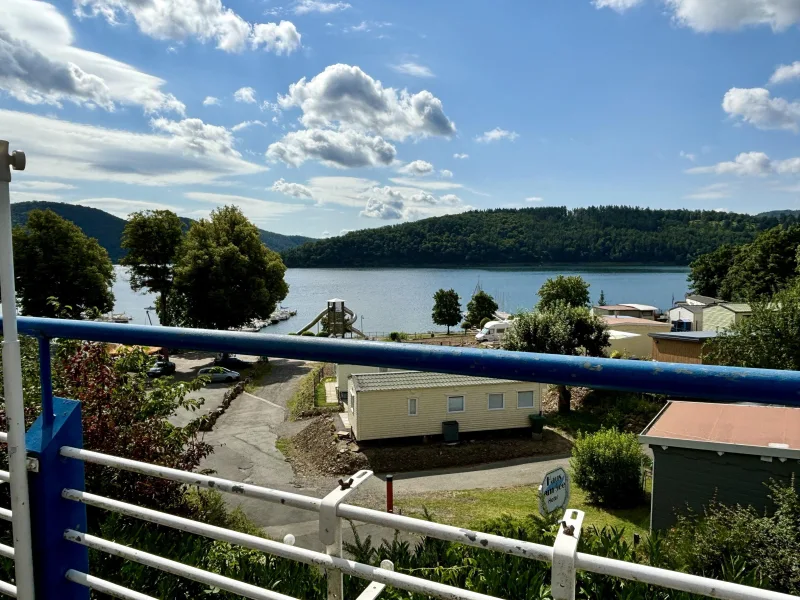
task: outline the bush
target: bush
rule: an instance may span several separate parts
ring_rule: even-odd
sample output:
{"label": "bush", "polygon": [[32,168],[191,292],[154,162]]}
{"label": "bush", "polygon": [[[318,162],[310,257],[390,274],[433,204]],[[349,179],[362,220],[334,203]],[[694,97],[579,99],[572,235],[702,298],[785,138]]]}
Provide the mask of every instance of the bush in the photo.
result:
{"label": "bush", "polygon": [[314,332],[310,331],[305,331],[301,334],[299,335],[304,336],[308,336],[313,337],[315,336]]}
{"label": "bush", "polygon": [[317,337],[325,338],[330,337],[330,334],[328,332],[324,331],[320,331],[317,335]]}
{"label": "bush", "polygon": [[480,323],[479,328],[482,329],[486,326],[486,324],[490,322],[493,319],[487,318],[485,318],[480,321]]}
{"label": "bush", "polygon": [[631,433],[623,433],[614,428],[601,430],[592,434],[579,434],[572,451],[571,465],[575,483],[587,492],[591,500],[605,506],[616,507],[626,507],[638,505],[643,499],[642,468],[648,462],[648,458],[642,451],[636,435]]}
{"label": "bush", "polygon": [[404,340],[408,337],[406,333],[400,332],[396,332],[396,331],[390,333],[389,338],[392,341],[399,342]]}

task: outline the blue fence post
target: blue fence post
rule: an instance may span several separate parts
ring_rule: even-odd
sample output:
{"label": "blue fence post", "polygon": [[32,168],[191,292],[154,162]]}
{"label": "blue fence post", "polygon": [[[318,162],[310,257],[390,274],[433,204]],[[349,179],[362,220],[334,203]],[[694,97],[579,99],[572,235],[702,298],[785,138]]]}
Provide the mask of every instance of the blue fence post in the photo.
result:
{"label": "blue fence post", "polygon": [[64,540],[63,534],[66,529],[87,532],[86,506],[62,498],[62,490],[66,488],[84,490],[84,462],[61,457],[59,451],[62,446],[82,447],[81,407],[79,402],[52,396],[50,365],[49,340],[44,338],[40,340],[40,362],[43,396],[43,412],[25,435],[29,456],[38,459],[38,472],[29,472],[29,482],[34,560],[35,587],[37,600],[89,600],[89,589],[66,579],[65,574],[70,569],[88,574],[88,548]]}

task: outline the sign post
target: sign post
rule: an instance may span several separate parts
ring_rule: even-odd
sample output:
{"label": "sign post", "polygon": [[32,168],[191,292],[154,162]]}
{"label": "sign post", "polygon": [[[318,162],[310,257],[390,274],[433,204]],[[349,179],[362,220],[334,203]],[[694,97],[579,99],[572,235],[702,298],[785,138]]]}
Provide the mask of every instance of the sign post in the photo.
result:
{"label": "sign post", "polygon": [[559,467],[546,473],[539,488],[540,506],[540,511],[543,515],[547,515],[557,510],[567,508],[570,497],[570,483],[569,476],[564,468]]}

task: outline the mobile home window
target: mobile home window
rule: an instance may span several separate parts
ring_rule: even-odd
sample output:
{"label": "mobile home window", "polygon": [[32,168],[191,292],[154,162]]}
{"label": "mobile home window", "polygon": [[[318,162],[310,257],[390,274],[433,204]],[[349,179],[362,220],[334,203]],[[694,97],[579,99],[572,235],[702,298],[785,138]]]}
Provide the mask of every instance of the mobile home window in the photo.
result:
{"label": "mobile home window", "polygon": [[417,416],[417,399],[415,398],[411,398],[409,399],[408,400],[408,415],[411,416]]}
{"label": "mobile home window", "polygon": [[447,412],[452,413],[465,412],[465,401],[464,396],[450,396],[447,400]]}
{"label": "mobile home window", "polygon": [[488,396],[488,410],[499,410],[504,409],[504,393],[490,393]]}
{"label": "mobile home window", "polygon": [[534,391],[519,391],[518,394],[518,408],[534,408]]}

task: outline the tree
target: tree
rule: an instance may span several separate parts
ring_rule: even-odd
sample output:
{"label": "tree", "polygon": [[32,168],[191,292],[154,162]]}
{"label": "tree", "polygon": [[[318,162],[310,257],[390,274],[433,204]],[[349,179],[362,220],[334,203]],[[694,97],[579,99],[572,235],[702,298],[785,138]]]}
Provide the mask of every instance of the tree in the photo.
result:
{"label": "tree", "polygon": [[485,319],[491,320],[498,309],[498,305],[495,301],[492,296],[480,289],[472,298],[467,305],[467,314],[464,320],[473,325],[477,325]]}
{"label": "tree", "polygon": [[742,367],[779,369],[786,370],[800,370],[800,279],[791,288],[775,295],[771,301],[760,301],[751,303],[752,315],[706,342],[703,351],[703,359],[704,363]]}
{"label": "tree", "polygon": [[193,223],[180,249],[174,273],[175,312],[179,322],[187,326],[227,330],[242,327],[257,319],[266,319],[287,295],[289,287],[284,280],[285,267],[278,254],[271,251],[260,240],[258,229],[234,206],[225,206],[212,211],[210,218]]}
{"label": "tree", "polygon": [[[502,343],[504,350],[569,355],[581,355],[599,357],[604,356],[606,348],[609,344],[609,333],[604,320],[590,313],[589,308],[570,306],[562,302],[557,302],[548,308],[519,314],[507,330]],[[570,411],[570,398],[565,386],[559,386],[559,412],[565,413]]]}
{"label": "tree", "polygon": [[434,295],[434,305],[432,313],[432,319],[435,324],[447,326],[447,334],[449,335],[451,326],[457,325],[462,320],[462,313],[459,295],[452,289],[448,290],[440,289]]}
{"label": "tree", "polygon": [[[89,310],[95,309],[103,313],[113,310],[114,298],[111,288],[115,277],[112,264],[106,251],[94,238],[89,238],[74,224],[60,217],[51,210],[29,212],[27,224],[13,228],[13,237],[16,286],[23,314],[50,317],[62,316],[79,320]],[[58,308],[50,301],[51,297],[56,299],[62,314],[57,316]]]}
{"label": "tree", "polygon": [[123,230],[121,246],[128,253],[120,260],[121,264],[130,268],[130,286],[135,292],[144,289],[157,295],[155,304],[156,312],[162,325],[168,326],[173,324],[174,320],[169,301],[173,283],[173,269],[184,234],[184,226],[180,219],[174,212],[167,210],[133,212]]}
{"label": "tree", "polygon": [[600,306],[604,306],[606,305],[606,301],[603,290],[600,290],[600,295],[598,299],[598,305]]}
{"label": "tree", "polygon": [[560,275],[555,278],[547,279],[538,292],[540,299],[538,306],[539,310],[544,310],[557,304],[562,303],[574,307],[586,307],[590,304],[589,289],[589,284],[579,276],[566,276]]}

